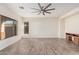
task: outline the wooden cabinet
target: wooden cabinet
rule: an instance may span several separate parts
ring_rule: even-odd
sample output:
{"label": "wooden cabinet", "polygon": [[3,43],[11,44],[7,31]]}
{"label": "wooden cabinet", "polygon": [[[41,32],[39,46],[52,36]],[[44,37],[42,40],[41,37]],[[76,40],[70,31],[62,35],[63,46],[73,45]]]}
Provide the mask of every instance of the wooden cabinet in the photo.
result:
{"label": "wooden cabinet", "polygon": [[78,45],[79,45],[79,34],[70,33],[66,33],[66,40],[73,43],[73,44]]}

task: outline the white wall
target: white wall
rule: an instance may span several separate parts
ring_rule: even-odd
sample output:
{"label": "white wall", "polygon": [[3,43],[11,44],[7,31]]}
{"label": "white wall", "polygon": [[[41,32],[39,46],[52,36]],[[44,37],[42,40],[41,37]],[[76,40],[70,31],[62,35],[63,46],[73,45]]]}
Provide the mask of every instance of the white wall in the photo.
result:
{"label": "white wall", "polygon": [[[22,19],[20,17],[13,13],[10,9],[6,8],[3,4],[0,4],[0,15],[3,15],[14,19],[18,21],[18,20]],[[8,38],[4,40],[0,40],[0,50],[16,42],[17,41],[22,37],[18,35],[17,36],[15,36]],[[19,23],[20,25],[20,21],[17,26],[18,27],[17,30],[18,32],[19,30],[18,34],[22,31],[20,31],[20,27]]]}
{"label": "white wall", "polygon": [[63,19],[59,19],[59,28],[58,35],[59,33],[59,38],[65,38],[65,20]]}
{"label": "white wall", "polygon": [[57,38],[58,36],[58,19],[57,18],[47,17],[33,17],[29,18],[29,17],[25,19],[28,21],[29,21],[30,27],[30,35],[28,35],[32,38],[47,38],[45,37],[50,38]]}
{"label": "white wall", "polygon": [[79,35],[79,13],[75,14],[65,19],[65,32],[74,33],[78,33]]}

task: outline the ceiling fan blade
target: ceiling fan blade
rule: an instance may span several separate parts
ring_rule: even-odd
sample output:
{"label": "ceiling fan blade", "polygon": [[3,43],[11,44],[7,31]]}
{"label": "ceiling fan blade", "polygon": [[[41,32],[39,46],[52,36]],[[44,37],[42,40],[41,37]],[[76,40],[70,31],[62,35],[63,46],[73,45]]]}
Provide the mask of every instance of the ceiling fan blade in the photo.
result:
{"label": "ceiling fan blade", "polygon": [[55,8],[51,9],[44,10],[47,11],[55,10]]}
{"label": "ceiling fan blade", "polygon": [[53,4],[51,4],[51,3],[47,5],[44,9],[46,9]]}
{"label": "ceiling fan blade", "polygon": [[51,14],[51,12],[47,12],[46,10],[46,13]]}
{"label": "ceiling fan blade", "polygon": [[38,3],[39,8],[42,10],[42,5],[41,7],[40,3]]}
{"label": "ceiling fan blade", "polygon": [[38,10],[40,9],[33,8],[32,9],[40,11]]}

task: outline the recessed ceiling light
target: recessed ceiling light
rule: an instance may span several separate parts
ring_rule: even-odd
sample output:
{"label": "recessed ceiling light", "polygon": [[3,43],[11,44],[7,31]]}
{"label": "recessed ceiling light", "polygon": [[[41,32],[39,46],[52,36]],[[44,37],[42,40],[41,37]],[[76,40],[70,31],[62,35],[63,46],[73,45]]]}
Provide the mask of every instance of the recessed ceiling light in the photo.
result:
{"label": "recessed ceiling light", "polygon": [[20,9],[24,9],[24,7],[22,6],[19,7]]}

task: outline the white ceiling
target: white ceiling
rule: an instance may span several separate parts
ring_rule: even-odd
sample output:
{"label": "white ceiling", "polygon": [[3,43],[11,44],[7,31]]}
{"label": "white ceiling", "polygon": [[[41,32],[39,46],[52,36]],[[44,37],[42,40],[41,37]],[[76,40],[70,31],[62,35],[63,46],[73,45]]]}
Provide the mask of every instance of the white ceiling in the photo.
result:
{"label": "white ceiling", "polygon": [[[79,3],[53,3],[52,6],[48,7],[51,8],[55,7],[53,8],[57,9],[50,12],[53,12],[51,14],[47,14],[44,16],[41,14],[42,15],[37,15],[37,13],[32,13],[32,12],[36,11],[30,8],[39,8],[37,3],[6,3],[5,6],[6,6],[12,10],[12,11],[21,16],[24,17],[59,17],[67,13],[73,9],[77,7],[79,7]],[[47,5],[47,3],[41,3],[42,7],[43,6]],[[23,10],[18,7],[23,6],[25,8]]]}

